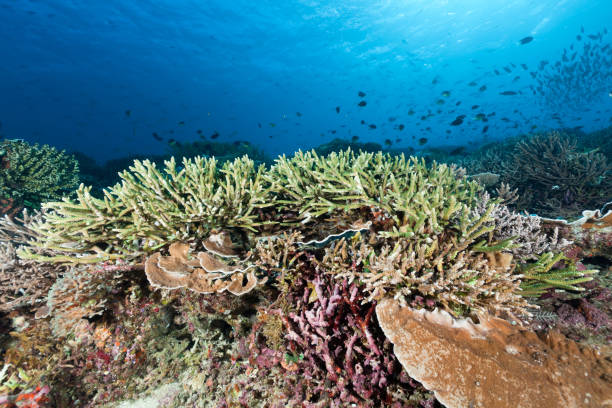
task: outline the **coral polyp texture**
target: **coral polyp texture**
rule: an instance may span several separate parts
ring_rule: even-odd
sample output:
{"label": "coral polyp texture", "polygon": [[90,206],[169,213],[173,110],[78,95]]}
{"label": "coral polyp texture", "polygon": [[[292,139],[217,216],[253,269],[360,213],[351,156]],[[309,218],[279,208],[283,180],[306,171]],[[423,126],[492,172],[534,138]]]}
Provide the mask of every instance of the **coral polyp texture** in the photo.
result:
{"label": "coral polyp texture", "polygon": [[[395,341],[376,317],[377,304],[392,301],[401,307],[432,312],[437,309],[457,319],[497,316],[520,326],[529,324],[537,307],[532,300],[552,292],[580,293],[596,273],[563,254],[572,243],[565,224],[543,226],[539,219],[514,213],[500,199],[492,199],[477,180],[455,167],[402,156],[346,150],[322,156],[313,151],[279,157],[272,166],[258,165],[246,156],[220,164],[216,159],[199,157],[166,161],[162,169],[150,161],[137,161],[120,175],[121,181],[96,198],[81,184],[75,198],[45,203],[41,217],[29,223],[18,252],[23,261],[64,268],[46,295],[46,307],[36,310],[38,330],[25,327],[18,337],[34,349],[50,335],[66,341],[71,354],[68,362],[62,353],[48,365],[76,379],[94,377],[97,369],[105,372],[103,392],[86,384],[72,394],[85,400],[108,401],[127,397],[166,383],[172,392],[164,398],[164,406],[185,406],[197,402],[204,406],[394,406],[433,406],[432,396],[403,369],[390,344]],[[37,359],[31,366],[43,386],[56,380]],[[10,347],[11,362],[24,360],[24,348]],[[137,373],[147,379],[124,386],[127,373]],[[52,387],[48,398],[70,398]],[[599,213],[591,217],[594,224],[608,220]],[[513,376],[521,364],[509,363]],[[145,362],[155,363],[147,375]],[[13,228],[6,222],[0,232]]]}
{"label": "coral polyp texture", "polygon": [[63,195],[70,193],[78,185],[79,175],[78,163],[74,157],[47,145],[30,144],[22,140],[5,140],[0,143],[0,200],[3,207],[10,205],[12,209],[0,208],[0,214],[9,213],[15,214],[22,207],[38,208],[43,201],[62,199]]}
{"label": "coral polyp texture", "polygon": [[582,347],[554,332],[540,338],[535,333],[518,329],[507,322],[499,319],[483,317],[481,323],[475,324],[468,320],[455,320],[447,313],[436,311],[414,310],[388,299],[376,306],[376,312],[383,331],[394,345],[395,354],[411,377],[421,381],[426,388],[435,390],[436,397],[447,407],[557,407],[561,406],[580,407],[602,407],[612,405],[612,362],[605,359],[601,352]]}

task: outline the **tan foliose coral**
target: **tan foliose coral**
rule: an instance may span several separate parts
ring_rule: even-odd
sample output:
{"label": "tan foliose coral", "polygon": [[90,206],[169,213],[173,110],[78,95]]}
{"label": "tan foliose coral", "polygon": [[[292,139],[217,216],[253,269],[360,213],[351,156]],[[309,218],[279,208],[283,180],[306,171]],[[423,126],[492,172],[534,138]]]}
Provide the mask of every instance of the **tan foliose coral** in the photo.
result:
{"label": "tan foliose coral", "polygon": [[410,376],[435,393],[436,398],[447,407],[544,408],[573,407],[612,407],[612,363],[594,349],[582,347],[555,332],[550,332],[541,338],[533,332],[520,329],[503,320],[482,315],[478,325],[467,319],[455,320],[447,312],[418,310],[400,306],[400,302],[390,299],[385,299],[376,306],[378,321],[386,336],[394,345],[394,353]]}
{"label": "tan foliose coral", "polygon": [[[198,252],[190,259],[189,252],[189,245],[185,243],[172,243],[169,248],[170,256],[163,256],[158,252],[149,257],[145,263],[145,273],[151,285],[157,288],[166,289],[175,289],[183,287],[199,293],[220,293],[226,291],[238,296],[248,293],[258,285],[265,283],[266,279],[258,279],[253,271],[254,265],[241,261],[235,261],[235,254],[229,234],[224,232],[213,234],[213,238],[206,239],[205,248],[214,248],[212,252]],[[230,258],[235,263],[231,265],[227,261],[217,258],[224,253],[226,258]]]}

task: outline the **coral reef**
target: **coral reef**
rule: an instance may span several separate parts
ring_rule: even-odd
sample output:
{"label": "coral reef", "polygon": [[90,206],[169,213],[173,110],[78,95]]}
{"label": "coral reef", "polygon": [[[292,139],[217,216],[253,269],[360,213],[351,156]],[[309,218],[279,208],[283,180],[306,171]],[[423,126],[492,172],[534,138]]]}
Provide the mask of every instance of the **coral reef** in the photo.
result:
{"label": "coral reef", "polygon": [[325,156],[330,154],[334,152],[344,151],[345,150],[350,149],[356,152],[362,151],[363,152],[377,152],[382,150],[382,146],[380,144],[372,142],[367,143],[355,142],[350,141],[347,139],[336,138],[331,141],[325,144],[318,146],[314,149],[318,155]]}
{"label": "coral reef", "polygon": [[215,157],[219,162],[232,161],[240,157],[247,155],[258,164],[267,163],[270,161],[263,151],[247,141],[223,142],[215,142],[207,140],[202,135],[199,140],[188,142],[179,142],[167,145],[171,156],[193,158],[198,156],[207,157]]}
{"label": "coral reef", "polygon": [[542,216],[565,217],[574,215],[582,209],[596,206],[609,199],[612,194],[612,167],[607,156],[601,153],[598,148],[588,148],[587,138],[579,139],[570,134],[553,131],[547,133],[506,140],[502,143],[483,146],[476,154],[458,161],[472,174],[489,172],[500,176],[499,180],[517,190],[518,198],[514,204],[518,209],[525,210]]}
{"label": "coral reef", "polygon": [[557,333],[551,332],[540,338],[533,332],[519,330],[504,320],[482,316],[480,323],[475,324],[468,320],[455,320],[444,312],[415,311],[390,299],[385,299],[376,306],[376,313],[383,330],[394,345],[394,352],[410,376],[423,383],[426,388],[434,391],[437,399],[447,407],[557,407],[561,406],[582,407],[603,407],[612,403],[612,363],[604,358],[600,352],[580,346]]}
{"label": "coral reef", "polygon": [[79,257],[64,258],[56,256],[55,261],[69,261],[77,263],[91,263],[121,257],[131,259],[177,240],[200,240],[216,227],[239,227],[252,230],[256,222],[256,209],[266,205],[266,191],[261,179],[263,167],[255,168],[254,162],[246,157],[227,162],[218,168],[216,159],[184,159],[180,170],[173,159],[166,161],[163,172],[157,169],[154,163],[135,161],[131,169],[120,174],[122,182],[104,192],[104,199],[97,199],[90,194],[90,188],[81,185],[77,191],[77,202],[66,200],[44,204],[49,211],[44,223],[33,226],[39,237],[32,245],[72,253],[80,253]]}
{"label": "coral reef", "polygon": [[[100,199],[93,196],[89,187],[78,187],[76,198],[44,204],[44,214],[22,226],[7,218],[0,233],[19,244],[20,262],[63,267],[45,296],[46,306],[11,319],[11,339],[2,348],[11,389],[0,384],[0,394],[14,396],[48,385],[46,396],[55,406],[99,406],[108,402],[142,396],[144,391],[158,389],[163,406],[368,407],[432,407],[438,404],[393,355],[393,337],[375,313],[387,299],[425,312],[440,308],[456,317],[502,316],[520,326],[529,324],[539,296],[567,292],[587,295],[593,272],[565,253],[572,249],[569,223],[547,224],[544,219],[516,214],[498,199],[491,199],[480,184],[455,167],[412,158],[346,150],[323,157],[314,151],[279,157],[269,169],[244,156],[222,164],[213,158],[184,158],[180,166],[171,158],[161,169],[149,161],[136,161]],[[607,234],[605,208],[588,216],[580,230]],[[511,202],[513,190],[505,185],[499,188]],[[584,308],[597,320],[596,312],[585,304]],[[521,365],[508,365],[509,376]],[[22,380],[18,366],[27,374]]]}
{"label": "coral reef", "polygon": [[17,248],[28,244],[26,243],[37,235],[29,227],[35,222],[40,222],[44,214],[40,212],[29,214],[26,208],[20,217],[11,218],[5,215],[0,221],[0,312],[5,312],[24,307],[33,308],[40,307],[46,300],[47,292],[63,269],[55,265],[41,264],[34,261],[17,258]]}
{"label": "coral reef", "polygon": [[[0,199],[4,200],[2,214],[18,212],[22,207],[38,208],[42,202],[49,200],[56,200],[69,193],[77,186],[79,178],[79,167],[75,158],[47,145],[40,146],[37,144],[31,145],[22,140],[5,140],[0,143],[0,156],[2,160],[2,165],[0,169]],[[11,209],[6,208],[10,205]]]}

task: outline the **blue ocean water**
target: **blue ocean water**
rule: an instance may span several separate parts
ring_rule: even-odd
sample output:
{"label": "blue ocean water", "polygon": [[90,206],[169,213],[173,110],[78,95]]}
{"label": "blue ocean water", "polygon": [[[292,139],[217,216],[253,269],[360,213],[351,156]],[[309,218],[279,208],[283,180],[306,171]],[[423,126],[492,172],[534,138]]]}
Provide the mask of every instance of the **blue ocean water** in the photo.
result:
{"label": "blue ocean water", "polygon": [[390,144],[395,148],[421,148],[426,137],[425,147],[482,143],[536,130],[581,127],[585,132],[607,127],[612,119],[612,66],[611,31],[612,2],[605,0],[470,0],[336,1],[290,0],[285,1],[151,0],[137,1],[0,0],[0,132],[4,137],[48,144],[71,151],[80,151],[100,161],[132,154],[166,153],[168,141],[186,142],[218,133],[218,141],[247,140],[272,155],[315,147],[337,137]]}

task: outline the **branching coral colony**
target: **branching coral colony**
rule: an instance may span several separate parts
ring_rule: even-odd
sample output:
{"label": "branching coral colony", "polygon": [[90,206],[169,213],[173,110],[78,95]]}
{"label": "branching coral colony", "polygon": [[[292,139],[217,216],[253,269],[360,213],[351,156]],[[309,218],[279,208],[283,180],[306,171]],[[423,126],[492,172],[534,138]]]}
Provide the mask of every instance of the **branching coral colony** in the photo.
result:
{"label": "branching coral colony", "polygon": [[[150,361],[164,373],[179,366],[199,379],[198,370],[210,369],[213,377],[224,367],[233,374],[238,369],[215,354],[205,329],[218,325],[199,312],[214,309],[214,316],[228,316],[257,299],[257,314],[231,318],[231,329],[224,342],[234,337],[235,353],[250,363],[243,375],[256,371],[280,391],[261,390],[250,381],[219,377],[215,395],[228,407],[232,401],[251,407],[265,395],[288,406],[341,406],[348,403],[361,403],[365,406],[431,404],[430,396],[404,375],[376,321],[375,306],[384,299],[394,298],[402,307],[432,310],[437,307],[458,318],[488,313],[518,321],[529,318],[527,296],[537,296],[550,288],[578,291],[580,283],[591,279],[592,270],[579,270],[560,253],[569,242],[541,231],[538,222],[515,213],[487,195],[479,184],[451,166],[434,163],[428,167],[423,160],[379,153],[355,153],[349,150],[324,156],[300,151],[293,158],[279,157],[272,167],[258,166],[246,156],[220,164],[213,158],[184,159],[179,167],[173,158],[161,169],[149,161],[135,161],[133,166],[120,174],[121,182],[105,191],[103,200],[90,196],[88,187],[79,186],[75,198],[44,204],[45,217],[27,224],[32,238],[18,252],[23,259],[71,268],[58,279],[47,297],[48,331],[58,338],[89,338],[102,331],[122,344],[134,340],[125,353],[127,361]],[[172,309],[185,327],[175,330],[170,316],[164,332],[172,349],[136,359],[129,350],[145,349],[152,335],[141,331],[150,326],[149,317],[139,324],[137,308]],[[112,371],[115,349],[90,349],[92,343],[83,367],[75,353],[73,376],[95,369],[91,361]],[[162,291],[151,293],[126,277],[142,270],[152,287]],[[111,310],[129,310],[131,314],[118,317],[115,332],[104,317]],[[184,363],[163,361],[164,355],[184,355]],[[99,328],[89,330],[98,318]]]}
{"label": "branching coral colony", "polygon": [[60,199],[65,194],[73,190],[78,185],[78,163],[74,157],[47,145],[31,145],[22,140],[5,140],[0,143],[0,215],[6,214],[13,215],[24,207],[37,208],[42,201]]}
{"label": "branching coral colony", "polygon": [[[514,240],[521,241],[520,237],[496,235],[496,225],[508,229],[507,220],[495,220],[494,213],[500,213],[500,204],[483,195],[479,184],[457,175],[454,168],[436,163],[428,167],[421,160],[377,153],[355,153],[349,150],[322,157],[313,152],[299,152],[292,158],[280,157],[270,169],[257,167],[246,156],[219,166],[214,158],[185,159],[179,168],[174,160],[167,161],[161,172],[153,163],[136,161],[129,171],[121,173],[122,181],[105,192],[104,200],[92,197],[85,186],[78,187],[76,199],[44,204],[48,212],[44,220],[30,227],[39,235],[31,242],[32,248],[44,248],[59,253],[52,257],[43,257],[26,248],[21,253],[21,257],[72,264],[89,263],[118,259],[135,262],[176,242],[183,243],[184,261],[189,245],[197,252],[212,242],[229,247],[240,259],[232,261],[236,266],[203,267],[204,255],[208,262],[222,263],[227,254],[213,251],[199,252],[199,263],[166,272],[176,277],[182,272],[185,283],[188,274],[207,272],[207,279],[231,279],[232,271],[245,271],[261,262],[257,243],[279,238],[282,233],[300,232],[302,238],[297,244],[297,251],[312,254],[319,267],[333,275],[362,283],[370,301],[389,295],[408,300],[421,296],[457,315],[463,315],[473,308],[523,314],[527,306],[519,287],[544,279],[559,287],[570,288],[577,278],[584,279],[585,272],[573,271],[555,275],[554,281],[546,274],[530,273],[524,276],[520,273],[528,259],[543,256],[546,245],[538,245],[536,252],[513,257]],[[260,267],[252,269],[250,280],[264,277],[268,271]],[[160,253],[150,266],[165,259]]]}

